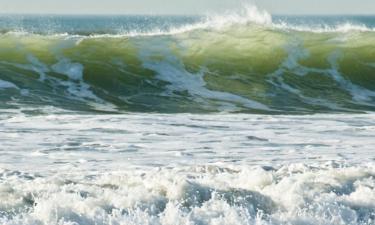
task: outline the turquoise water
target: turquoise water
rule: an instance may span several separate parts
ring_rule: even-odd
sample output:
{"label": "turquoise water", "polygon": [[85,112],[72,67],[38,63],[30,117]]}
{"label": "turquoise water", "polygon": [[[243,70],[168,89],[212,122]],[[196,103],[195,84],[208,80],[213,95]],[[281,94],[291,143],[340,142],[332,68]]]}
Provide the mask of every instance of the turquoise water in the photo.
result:
{"label": "turquoise water", "polygon": [[375,51],[373,47],[375,39],[375,17],[367,16],[308,17],[276,16],[272,18],[267,14],[254,15],[251,11],[246,14],[207,17],[187,16],[0,16],[0,80],[3,87],[0,96],[3,102],[2,108],[21,108],[26,105],[39,106],[49,105],[60,108],[81,111],[127,112],[196,113],[219,112],[233,112],[275,114],[313,113],[320,112],[362,112],[375,110],[375,86],[374,73]]}

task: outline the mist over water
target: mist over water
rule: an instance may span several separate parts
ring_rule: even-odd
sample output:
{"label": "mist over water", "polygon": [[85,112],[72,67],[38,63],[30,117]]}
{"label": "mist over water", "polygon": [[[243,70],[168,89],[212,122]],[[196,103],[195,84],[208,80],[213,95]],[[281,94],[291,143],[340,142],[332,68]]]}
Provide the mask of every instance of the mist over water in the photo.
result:
{"label": "mist over water", "polygon": [[60,16],[0,15],[0,224],[20,224],[86,225],[91,224],[268,224],[272,225],[351,224],[371,225],[375,223],[374,117],[375,99],[375,16],[274,16],[253,6],[247,6],[238,12],[205,16]]}

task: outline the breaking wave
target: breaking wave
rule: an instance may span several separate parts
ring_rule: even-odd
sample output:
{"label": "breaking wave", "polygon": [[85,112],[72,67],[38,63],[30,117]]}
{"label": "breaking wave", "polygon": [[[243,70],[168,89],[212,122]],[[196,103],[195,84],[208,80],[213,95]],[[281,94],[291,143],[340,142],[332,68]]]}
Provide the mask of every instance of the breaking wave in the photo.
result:
{"label": "breaking wave", "polygon": [[[273,19],[270,14],[250,5],[238,13],[230,13],[202,18],[175,18],[179,25],[170,24],[171,18],[166,18],[154,26],[143,28],[153,20],[158,21],[158,18],[129,17],[122,20],[137,23],[139,28],[130,25],[126,28],[106,26],[85,30],[79,24],[75,26],[50,26],[37,28],[25,24],[4,29],[0,37],[0,100],[6,103],[0,107],[18,108],[27,105],[43,106],[48,105],[69,109],[89,111],[93,110],[119,112],[135,111],[148,112],[223,112],[280,113],[346,112],[372,111],[375,109],[375,50],[373,46],[375,42],[374,28],[369,25],[341,21],[327,25],[323,23],[314,24],[287,21],[281,17]],[[96,19],[90,18],[82,24],[94,23]],[[59,18],[69,24],[69,18]],[[298,21],[308,20],[299,17]]]}

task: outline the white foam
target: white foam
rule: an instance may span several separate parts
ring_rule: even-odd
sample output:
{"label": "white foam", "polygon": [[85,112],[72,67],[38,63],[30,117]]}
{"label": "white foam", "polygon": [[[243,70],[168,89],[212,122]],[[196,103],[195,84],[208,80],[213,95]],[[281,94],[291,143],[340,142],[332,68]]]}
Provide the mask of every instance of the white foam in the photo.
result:
{"label": "white foam", "polygon": [[204,115],[172,114],[88,115],[45,109],[46,115],[32,116],[23,114],[18,110],[7,110],[0,111],[0,152],[0,223],[5,225],[22,224],[158,224],[263,224],[277,225],[286,224],[319,224],[367,225],[374,223],[373,219],[375,196],[374,134],[375,128],[375,114],[343,114],[288,116],[233,114],[208,114]]}
{"label": "white foam", "polygon": [[[152,114],[98,115],[77,115],[60,112],[56,114],[46,111],[50,116],[36,116],[30,117],[12,112],[1,112],[0,130],[7,131],[2,133],[0,150],[5,151],[0,160],[0,165],[5,163],[13,169],[18,168],[26,170],[38,170],[45,171],[49,168],[59,168],[54,162],[60,162],[64,165],[72,165],[79,159],[86,159],[91,170],[97,167],[115,168],[119,166],[140,165],[144,166],[153,164],[167,166],[175,163],[181,165],[210,162],[239,160],[243,163],[252,165],[267,164],[281,164],[285,162],[316,162],[334,160],[344,162],[349,159],[352,164],[372,161],[372,147],[375,143],[373,138],[374,126],[374,115],[322,115],[300,116],[278,116],[237,114],[231,115],[220,114],[216,115],[191,115],[187,114],[167,115]],[[35,158],[39,165],[36,169],[33,164],[23,163],[31,153],[37,151],[48,154],[47,158]],[[15,136],[22,134],[22,142],[14,142]],[[108,160],[106,164],[100,160]],[[362,155],[368,155],[365,160]]]}
{"label": "white foam", "polygon": [[[350,224],[367,225],[373,223],[375,182],[374,178],[375,170],[373,165],[358,167],[338,168],[330,166],[312,167],[301,164],[294,164],[284,167],[266,170],[260,167],[221,165],[153,169],[147,170],[143,169],[103,173],[79,172],[66,174],[59,172],[55,176],[41,177],[16,171],[1,171],[5,182],[0,184],[0,208],[6,213],[10,213],[13,208],[16,215],[1,218],[2,224],[79,224],[83,225],[94,224],[159,224],[163,225],[204,223],[208,225],[221,224],[263,224],[267,225],[296,224],[315,224],[319,225],[334,224]],[[252,182],[253,179],[263,179],[267,182]],[[22,209],[23,205],[32,209]]]}

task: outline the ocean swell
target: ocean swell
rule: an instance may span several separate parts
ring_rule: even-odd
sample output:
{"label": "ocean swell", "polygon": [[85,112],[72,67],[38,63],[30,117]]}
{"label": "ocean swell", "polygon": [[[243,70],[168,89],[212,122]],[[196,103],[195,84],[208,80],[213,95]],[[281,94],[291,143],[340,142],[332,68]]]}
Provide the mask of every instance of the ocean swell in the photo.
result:
{"label": "ocean swell", "polygon": [[[240,12],[195,19],[179,18],[181,25],[161,25],[141,31],[134,29],[123,32],[104,32],[86,31],[88,35],[82,35],[79,24],[72,32],[59,33],[29,32],[8,31],[0,35],[0,78],[3,86],[0,90],[0,99],[5,103],[1,107],[18,108],[26,105],[43,106],[48,105],[80,111],[139,112],[242,112],[271,114],[329,112],[361,112],[374,110],[375,92],[374,70],[375,52],[373,46],[375,39],[375,33],[369,25],[336,22],[329,25],[303,25],[290,21],[286,24],[282,18],[273,19],[268,13],[250,5]],[[142,17],[127,17],[120,20],[140,23],[149,20]],[[93,18],[81,19],[83,24],[97,21]],[[169,22],[170,18],[158,19]],[[64,21],[69,18],[59,18]]]}

